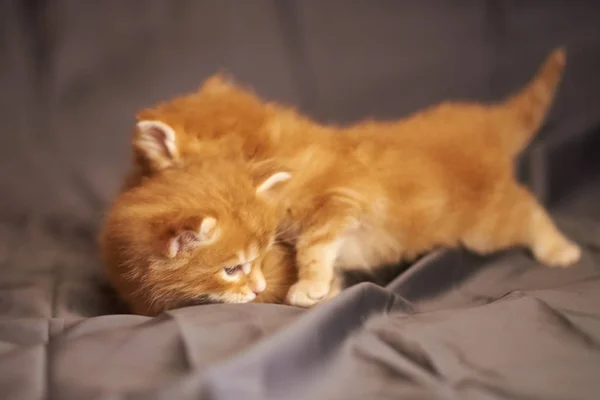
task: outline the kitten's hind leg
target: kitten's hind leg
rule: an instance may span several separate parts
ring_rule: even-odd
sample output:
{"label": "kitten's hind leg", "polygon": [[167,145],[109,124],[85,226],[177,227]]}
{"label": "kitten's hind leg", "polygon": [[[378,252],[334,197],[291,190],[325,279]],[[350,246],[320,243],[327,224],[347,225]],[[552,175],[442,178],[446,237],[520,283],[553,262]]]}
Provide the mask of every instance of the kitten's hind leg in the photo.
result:
{"label": "kitten's hind leg", "polygon": [[462,239],[463,244],[468,248],[479,253],[487,253],[517,245],[527,246],[538,261],[550,267],[568,267],[578,262],[581,256],[581,249],[561,233],[552,221],[549,215],[533,196],[524,188],[516,184],[505,190],[489,205],[481,219]]}
{"label": "kitten's hind leg", "polygon": [[578,245],[566,238],[556,227],[553,223],[550,217],[540,205],[532,217],[532,224],[533,226],[532,239],[529,245],[536,259],[542,263],[550,267],[569,267],[577,263],[581,257],[581,250]]}

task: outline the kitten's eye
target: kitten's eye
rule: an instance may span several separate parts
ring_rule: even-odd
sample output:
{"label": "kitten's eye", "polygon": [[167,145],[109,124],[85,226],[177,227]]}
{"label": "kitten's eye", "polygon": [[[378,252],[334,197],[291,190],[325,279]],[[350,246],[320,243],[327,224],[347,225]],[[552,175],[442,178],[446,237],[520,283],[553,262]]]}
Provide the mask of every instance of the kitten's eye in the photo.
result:
{"label": "kitten's eye", "polygon": [[225,271],[227,275],[234,275],[238,273],[242,268],[242,265],[236,265],[236,266],[224,268],[224,272]]}

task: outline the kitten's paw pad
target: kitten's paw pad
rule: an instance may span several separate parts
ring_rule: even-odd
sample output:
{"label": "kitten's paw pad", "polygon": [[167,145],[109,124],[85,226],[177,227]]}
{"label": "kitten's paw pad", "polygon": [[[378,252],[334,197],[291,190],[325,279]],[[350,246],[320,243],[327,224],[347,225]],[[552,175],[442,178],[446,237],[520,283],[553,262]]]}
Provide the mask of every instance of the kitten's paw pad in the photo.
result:
{"label": "kitten's paw pad", "polygon": [[548,249],[543,249],[546,251],[539,251],[536,253],[536,257],[547,266],[552,267],[557,267],[561,268],[573,266],[575,264],[581,259],[581,249],[575,244],[570,242],[566,242]]}
{"label": "kitten's paw pad", "polygon": [[292,305],[302,307],[309,307],[317,303],[327,295],[329,291],[330,286],[326,283],[318,281],[302,280],[292,286],[289,291],[287,297],[287,302]]}

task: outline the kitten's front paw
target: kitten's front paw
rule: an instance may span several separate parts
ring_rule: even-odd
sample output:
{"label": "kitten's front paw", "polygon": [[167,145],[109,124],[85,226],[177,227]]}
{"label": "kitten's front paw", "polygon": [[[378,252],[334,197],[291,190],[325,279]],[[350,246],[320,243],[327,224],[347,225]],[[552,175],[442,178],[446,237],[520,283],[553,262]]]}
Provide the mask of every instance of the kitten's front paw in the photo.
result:
{"label": "kitten's front paw", "polygon": [[301,280],[292,286],[289,291],[287,297],[287,302],[291,305],[302,307],[309,307],[317,303],[327,295],[331,286],[325,282],[308,280]]}
{"label": "kitten's front paw", "polygon": [[329,300],[335,297],[342,292],[340,287],[334,287],[332,286],[330,290],[329,290],[327,294],[324,298],[324,300]]}
{"label": "kitten's front paw", "polygon": [[581,257],[581,249],[574,243],[565,241],[550,248],[537,249],[536,258],[547,266],[552,267],[561,267],[559,268],[569,267],[577,263]]}

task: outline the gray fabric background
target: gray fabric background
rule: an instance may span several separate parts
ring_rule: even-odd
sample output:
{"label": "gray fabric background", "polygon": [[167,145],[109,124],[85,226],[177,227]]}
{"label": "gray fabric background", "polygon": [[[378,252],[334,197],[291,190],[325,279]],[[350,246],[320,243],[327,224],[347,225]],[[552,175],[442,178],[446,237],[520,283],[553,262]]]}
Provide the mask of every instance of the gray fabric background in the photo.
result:
{"label": "gray fabric background", "polygon": [[[597,399],[600,395],[600,161],[600,46],[599,3],[594,1],[492,0],[427,1],[339,0],[272,1],[60,0],[0,1],[0,246],[0,398],[15,399],[198,399]],[[224,68],[267,98],[294,104],[321,121],[349,122],[369,116],[395,118],[448,98],[495,100],[520,86],[531,76],[546,54],[559,44],[568,46],[567,72],[547,125],[521,160],[519,173],[551,209],[566,232],[586,248],[581,265],[569,270],[550,270],[537,265],[520,249],[481,259],[458,250],[431,254],[384,287],[366,283],[351,288],[335,300],[310,311],[275,305],[223,305],[188,307],[152,319],[127,314],[105,283],[96,257],[95,234],[103,210],[115,192],[129,160],[128,139],[136,110],[193,88],[216,69]]]}

